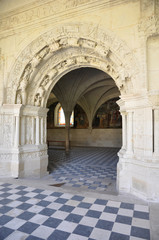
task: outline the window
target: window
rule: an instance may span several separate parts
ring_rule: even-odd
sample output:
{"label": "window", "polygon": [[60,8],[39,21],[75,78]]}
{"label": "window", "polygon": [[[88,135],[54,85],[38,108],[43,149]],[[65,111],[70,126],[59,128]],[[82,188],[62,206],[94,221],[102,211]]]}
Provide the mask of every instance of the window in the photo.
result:
{"label": "window", "polygon": [[63,125],[64,127],[65,123],[65,117],[64,112],[61,106],[58,111],[58,122],[57,120],[58,124],[58,125],[62,126]]}
{"label": "window", "polygon": [[[58,103],[55,109],[55,116],[54,114],[55,118],[55,126],[58,127],[64,127],[65,125],[65,115],[62,107],[60,103]],[[74,113],[73,111],[70,119],[70,126],[73,126],[74,124]]]}

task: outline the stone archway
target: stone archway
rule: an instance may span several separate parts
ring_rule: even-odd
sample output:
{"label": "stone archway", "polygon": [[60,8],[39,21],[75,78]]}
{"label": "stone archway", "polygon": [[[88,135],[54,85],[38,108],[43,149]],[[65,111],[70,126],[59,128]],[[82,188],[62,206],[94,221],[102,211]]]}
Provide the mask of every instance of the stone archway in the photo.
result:
{"label": "stone archway", "polygon": [[[117,85],[123,93],[132,93],[133,86],[139,77],[138,64],[132,53],[123,41],[118,38],[115,34],[107,30],[103,30],[96,26],[80,24],[71,24],[58,27],[53,30],[42,35],[36,39],[28,46],[22,52],[17,59],[10,73],[8,81],[6,103],[17,103],[17,98],[18,90],[24,92],[25,89],[29,87],[28,91],[33,87],[38,88],[42,82],[42,80],[52,80],[50,88],[57,82],[60,77],[69,71],[81,66],[89,66],[96,67],[108,73],[115,81]],[[32,101],[30,95],[28,102],[29,104],[34,105]],[[69,53],[68,55],[62,53],[69,48]],[[131,88],[129,88],[128,84],[132,84]],[[20,102],[19,96],[18,101]],[[45,77],[50,79],[45,79]]]}
{"label": "stone archway", "polygon": [[[5,160],[4,167],[5,171],[4,174],[15,177],[41,176],[47,173],[47,166],[48,160],[46,138],[46,117],[47,113],[46,104],[51,90],[61,77],[72,70],[82,67],[92,67],[103,71],[110,75],[114,80],[121,93],[121,99],[127,96],[133,96],[135,93],[135,84],[139,76],[139,71],[137,67],[136,59],[134,59],[133,54],[123,42],[115,36],[112,32],[104,31],[96,26],[88,25],[73,24],[71,25],[63,26],[44,34],[27,46],[18,58],[11,71],[8,81],[6,96],[6,103],[3,107],[4,120],[7,113],[9,117],[5,124],[7,131],[4,131],[5,138],[4,142],[8,142],[8,150],[0,155]],[[125,115],[128,120],[128,124],[124,125],[124,144],[126,139],[127,143],[123,145],[120,155],[128,152],[131,156],[132,152],[132,111],[126,114],[125,104],[123,100],[118,101]],[[118,167],[118,183],[120,182],[122,169]],[[129,138],[126,137],[126,131],[128,127],[129,133]],[[119,189],[123,187],[119,185]],[[6,168],[6,161],[8,165]],[[8,125],[10,129],[7,129]]]}

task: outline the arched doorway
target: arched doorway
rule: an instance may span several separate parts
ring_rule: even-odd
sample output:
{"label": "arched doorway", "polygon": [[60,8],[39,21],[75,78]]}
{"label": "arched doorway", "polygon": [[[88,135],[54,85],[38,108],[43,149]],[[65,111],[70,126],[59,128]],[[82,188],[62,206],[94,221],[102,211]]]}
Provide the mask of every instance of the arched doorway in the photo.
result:
{"label": "arched doorway", "polygon": [[[57,112],[58,106],[62,106],[65,114],[69,118],[65,120],[68,122],[67,128],[71,125],[69,121],[71,114],[75,109],[77,102],[82,109],[75,112],[74,116],[75,124],[70,128],[71,132],[71,137],[70,141],[75,145],[75,143],[80,146],[113,147],[117,147],[121,148],[120,132],[117,133],[118,126],[116,120],[117,114],[120,115],[116,102],[119,98],[120,93],[118,89],[115,84],[114,80],[107,74],[99,70],[94,68],[83,67],[71,71],[65,75],[57,82],[52,91],[49,97],[47,106],[54,102],[55,104],[59,101],[55,108],[53,104],[49,111],[48,125],[50,130],[48,130],[48,138],[49,142],[65,141],[65,134],[63,130],[61,130],[61,126],[56,124],[57,120],[58,113]],[[113,100],[109,101],[108,103],[102,111],[102,117],[99,113],[101,119],[107,119],[108,124],[105,123],[104,125],[100,124],[100,126],[93,126],[93,120],[95,116],[96,112],[100,106],[110,99],[114,99],[114,105],[116,105],[116,109],[112,106]],[[80,134],[83,139],[79,139],[79,140],[75,138],[73,132],[78,132],[80,138]],[[106,130],[101,130],[100,136],[98,136],[98,129],[108,129]],[[82,130],[74,130],[78,128],[79,129],[87,129],[87,131]],[[94,127],[93,133],[92,131],[92,127]],[[95,138],[91,139],[92,135]],[[83,113],[80,111],[84,109]],[[53,136],[57,134],[57,137]],[[70,149],[66,149],[67,152]],[[59,138],[61,134],[61,139]],[[119,141],[119,144],[116,143]]]}
{"label": "arched doorway", "polygon": [[[48,157],[47,155],[46,132],[46,119],[47,111],[46,106],[51,90],[59,80],[63,76],[75,69],[86,67],[90,67],[101,70],[109,75],[113,79],[121,94],[118,103],[125,117],[123,122],[124,126],[122,150],[120,152],[120,158],[122,159],[125,153],[132,157],[132,132],[133,116],[131,106],[129,113],[125,107],[126,100],[125,96],[132,97],[135,92],[134,84],[137,80],[138,72],[136,61],[131,53],[124,43],[111,33],[102,30],[98,28],[93,32],[89,26],[85,27],[85,31],[83,33],[83,27],[79,25],[72,25],[60,28],[57,32],[53,31],[43,35],[30,44],[20,55],[17,60],[11,71],[8,83],[6,95],[6,103],[3,107],[4,112],[10,111],[12,126],[10,130],[11,139],[8,143],[10,150],[9,154],[3,154],[4,158],[11,158],[13,162],[9,164],[9,169],[6,170],[7,174],[15,177],[19,176],[23,177],[28,176],[40,176],[46,174]],[[122,162],[118,171],[118,177],[119,189],[129,191],[131,186],[130,182],[125,185],[124,174],[121,170]],[[128,132],[129,137],[127,137],[126,128]],[[14,105],[13,109],[10,104]],[[7,142],[7,134],[5,140]]]}
{"label": "arched doorway", "polygon": [[[47,139],[49,143],[49,171],[51,174],[56,186],[64,185],[64,188],[77,188],[90,190],[107,191],[111,191],[116,192],[115,184],[116,182],[116,165],[118,160],[117,153],[122,146],[121,139],[121,120],[119,111],[119,107],[116,103],[119,98],[120,93],[113,80],[109,75],[95,68],[82,67],[71,71],[62,77],[56,84],[51,92],[47,106],[49,107],[48,118]],[[66,115],[68,124],[66,127],[63,120],[62,124],[57,124],[59,112],[62,106]],[[98,117],[100,120],[100,124],[98,125],[93,124],[93,119]],[[69,121],[72,112],[74,112],[74,126]],[[63,147],[66,141],[66,153]],[[81,105],[86,111],[82,111]],[[77,102],[80,106],[77,107]]]}

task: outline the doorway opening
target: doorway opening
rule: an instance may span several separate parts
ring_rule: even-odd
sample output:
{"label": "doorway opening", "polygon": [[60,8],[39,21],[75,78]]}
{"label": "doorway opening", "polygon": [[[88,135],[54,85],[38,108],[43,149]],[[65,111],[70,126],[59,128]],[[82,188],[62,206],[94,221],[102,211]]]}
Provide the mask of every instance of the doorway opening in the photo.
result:
{"label": "doorway opening", "polygon": [[[94,68],[87,67],[83,67],[72,71],[63,76],[56,84],[52,90],[48,99],[47,106],[48,110],[47,125],[47,135],[49,162],[48,169],[53,179],[54,183],[53,185],[58,187],[84,190],[91,191],[102,191],[116,193],[116,168],[118,160],[117,153],[121,147],[122,129],[121,114],[120,116],[119,108],[116,102],[119,98],[120,93],[114,81],[109,75],[102,71]],[[57,122],[59,112],[59,108],[64,110],[65,122],[62,126],[58,126]],[[69,145],[69,151],[66,151],[66,145]]]}

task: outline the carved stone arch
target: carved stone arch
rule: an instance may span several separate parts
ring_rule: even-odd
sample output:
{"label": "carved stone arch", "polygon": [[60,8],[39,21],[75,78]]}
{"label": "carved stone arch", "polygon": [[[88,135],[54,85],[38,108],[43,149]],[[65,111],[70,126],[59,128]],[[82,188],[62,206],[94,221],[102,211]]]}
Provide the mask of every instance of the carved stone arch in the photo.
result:
{"label": "carved stone arch", "polygon": [[[95,49],[76,47],[77,48],[72,47],[70,52],[70,49],[64,49],[62,53],[62,51],[55,53],[41,68],[35,77],[31,82],[31,87],[30,85],[29,91],[30,95],[28,96],[28,100],[27,104],[39,106],[46,106],[46,102],[50,93],[50,92],[56,83],[62,76],[71,71],[78,68],[85,67],[91,67],[102,70],[107,73],[113,78],[121,93],[132,93],[133,88],[132,84],[131,79],[126,79],[129,78],[128,72],[127,74],[124,69],[119,69],[119,61],[113,61],[108,55],[103,57],[99,51]],[[83,39],[82,40],[88,45],[89,40]],[[125,86],[131,83],[131,87]],[[31,94],[31,90],[36,90],[33,92]],[[93,41],[90,42],[93,44]]]}
{"label": "carved stone arch", "polygon": [[[32,42],[31,44],[27,46],[17,59],[15,64],[13,68],[10,73],[8,81],[7,90],[7,96],[6,103],[16,103],[18,94],[18,102],[21,98],[22,104],[27,104],[27,99],[26,93],[28,86],[36,76],[42,66],[47,66],[49,59],[59,51],[69,48],[77,49],[88,49],[89,54],[87,56],[89,57],[91,53],[98,59],[99,55],[102,63],[103,60],[103,65],[109,66],[111,69],[103,69],[114,79],[118,79],[118,86],[122,88],[125,87],[124,91],[128,94],[129,89],[133,89],[133,85],[139,76],[139,71],[137,62],[133,55],[132,51],[126,46],[126,43],[121,40],[111,31],[100,29],[97,25],[89,24],[83,24],[78,23],[74,24],[69,24],[61,26],[57,26],[52,30],[43,34]],[[44,94],[44,90],[41,86],[40,93],[36,92],[36,105],[38,105],[39,98]],[[107,64],[108,61],[115,63],[111,65],[107,65]],[[60,64],[65,64],[65,62],[61,60]],[[112,75],[108,72],[112,70]],[[31,64],[31,68],[27,69]],[[20,94],[24,96],[20,98]],[[85,63],[81,65],[88,65]],[[36,83],[39,84],[40,80]],[[99,68],[102,69],[101,65]],[[128,85],[132,85],[131,87]]]}
{"label": "carved stone arch", "polygon": [[[35,79],[36,84],[38,81],[38,86],[37,84],[33,85],[31,85],[30,90],[33,89],[34,93],[30,91],[30,95],[28,96],[28,100],[27,104],[45,107],[50,93],[54,86],[62,76],[63,76],[69,72],[78,68],[87,67],[95,68],[103,71],[108,73],[114,80],[119,89],[122,91],[122,81],[120,77],[116,71],[114,67],[113,63],[109,62],[98,57],[89,56],[85,54],[83,55],[79,55],[71,57],[73,58],[64,59],[61,56],[61,62],[60,62],[52,68],[50,70],[49,66],[53,64],[49,64],[47,69],[44,70],[43,67],[37,76],[37,80]],[[47,88],[43,91],[43,82],[45,82],[45,78],[46,80],[49,75],[51,71],[55,74],[54,75],[47,84]],[[38,96],[42,97],[40,104],[36,102],[36,96]],[[132,90],[132,88],[129,89]]]}

